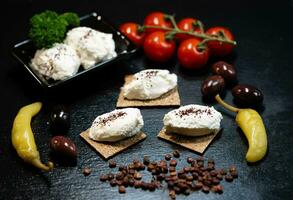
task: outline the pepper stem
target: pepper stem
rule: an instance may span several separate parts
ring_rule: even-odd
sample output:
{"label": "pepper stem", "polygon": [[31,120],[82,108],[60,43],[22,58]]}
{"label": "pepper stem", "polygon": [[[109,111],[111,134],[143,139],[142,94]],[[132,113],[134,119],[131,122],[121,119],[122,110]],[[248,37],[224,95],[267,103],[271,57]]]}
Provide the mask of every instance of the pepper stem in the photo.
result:
{"label": "pepper stem", "polygon": [[54,166],[55,165],[51,162],[47,162],[49,163],[46,165],[42,163],[39,159],[34,159],[34,161],[33,159],[31,163],[33,163],[31,164],[38,168],[44,171],[50,171]]}
{"label": "pepper stem", "polygon": [[233,112],[237,112],[235,113],[239,112],[240,109],[232,106],[228,104],[222,100],[219,94],[218,93],[215,97],[216,101],[220,104],[225,108],[228,110],[232,111]]}

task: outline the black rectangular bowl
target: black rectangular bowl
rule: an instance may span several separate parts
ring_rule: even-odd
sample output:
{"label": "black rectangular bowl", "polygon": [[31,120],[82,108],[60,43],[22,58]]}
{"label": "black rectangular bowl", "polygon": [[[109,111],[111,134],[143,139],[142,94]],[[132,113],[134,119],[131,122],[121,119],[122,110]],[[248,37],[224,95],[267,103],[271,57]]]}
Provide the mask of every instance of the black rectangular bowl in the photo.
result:
{"label": "black rectangular bowl", "polygon": [[129,40],[116,28],[102,16],[96,13],[91,13],[80,18],[81,23],[80,26],[84,26],[92,28],[99,31],[107,33],[111,33],[115,42],[115,49],[117,56],[111,59],[107,60],[101,62],[96,64],[88,69],[84,69],[80,67],[79,71],[74,75],[63,80],[56,81],[51,79],[47,79],[40,74],[31,67],[31,60],[34,56],[37,49],[34,46],[31,40],[26,40],[19,43],[13,46],[12,53],[17,59],[26,69],[35,80],[43,87],[48,88],[52,88],[69,82],[77,79],[82,76],[86,76],[93,71],[106,66],[123,58],[129,57],[129,56],[137,51],[137,49],[133,43]]}

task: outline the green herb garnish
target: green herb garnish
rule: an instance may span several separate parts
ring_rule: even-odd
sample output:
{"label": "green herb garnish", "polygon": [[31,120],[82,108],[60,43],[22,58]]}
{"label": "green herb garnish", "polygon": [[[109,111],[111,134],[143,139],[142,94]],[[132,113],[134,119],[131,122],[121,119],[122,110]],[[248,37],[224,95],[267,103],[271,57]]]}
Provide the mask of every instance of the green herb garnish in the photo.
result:
{"label": "green herb garnish", "polygon": [[79,26],[80,22],[80,21],[77,14],[73,13],[65,13],[59,16],[56,12],[52,11],[45,11],[41,13],[34,15],[30,20],[30,25],[29,36],[32,40],[37,48],[50,48],[55,43],[61,42],[64,40],[68,25],[69,26]]}

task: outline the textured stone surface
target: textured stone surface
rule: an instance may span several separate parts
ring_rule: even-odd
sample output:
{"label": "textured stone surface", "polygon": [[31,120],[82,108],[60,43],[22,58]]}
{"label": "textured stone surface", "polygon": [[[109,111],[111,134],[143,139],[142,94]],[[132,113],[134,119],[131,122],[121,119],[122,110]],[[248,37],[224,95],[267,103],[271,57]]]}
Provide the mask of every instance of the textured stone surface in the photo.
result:
{"label": "textured stone surface", "polygon": [[[205,158],[212,157],[219,167],[227,167],[234,163],[239,170],[239,178],[232,183],[224,183],[224,194],[219,194],[196,192],[187,197],[180,195],[177,199],[267,199],[291,199],[293,195],[292,189],[293,179],[292,163],[293,159],[292,114],[293,110],[292,79],[293,70],[292,51],[292,1],[236,1],[228,0],[220,1],[204,0],[171,1],[167,0],[157,1],[116,1],[112,0],[102,1],[43,1],[27,0],[19,1],[13,0],[2,5],[0,14],[2,21],[0,65],[1,66],[0,81],[1,100],[0,111],[0,199],[143,199],[168,199],[167,190],[158,190],[152,193],[127,188],[126,194],[118,194],[118,190],[100,182],[99,175],[109,171],[108,164],[80,138],[79,133],[88,128],[96,116],[114,109],[120,88],[123,84],[125,75],[134,73],[146,67],[167,68],[179,75],[179,88],[182,105],[193,103],[203,104],[200,92],[201,82],[212,72],[187,72],[179,68],[176,59],[166,64],[158,64],[147,61],[141,53],[126,61],[115,64],[58,91],[43,92],[18,62],[9,54],[12,45],[26,38],[29,16],[49,8],[59,11],[75,11],[82,15],[97,10],[103,14],[116,25],[128,21],[142,22],[145,15],[153,10],[162,10],[169,13],[175,13],[178,18],[191,16],[201,19],[207,27],[222,25],[231,28],[239,44],[235,54],[225,59],[236,66],[239,82],[255,85],[264,92],[264,106],[260,111],[267,129],[269,148],[268,154],[263,161],[254,165],[248,165],[245,160],[247,145],[245,138],[234,122],[234,115],[217,105],[214,106],[224,115],[222,135],[212,143],[204,154]],[[48,125],[50,107],[58,103],[67,103],[71,109],[71,126],[67,135],[74,141],[78,149],[78,158],[76,166],[58,165],[51,173],[42,173],[20,160],[11,145],[10,134],[13,118],[21,106],[41,99],[45,104],[43,110],[33,121],[32,125],[42,160],[46,161],[49,155],[49,143],[51,136]],[[145,123],[143,130],[148,136],[145,140],[114,157],[118,164],[130,162],[135,158],[141,158],[145,155],[149,155],[151,159],[162,159],[164,154],[170,153],[175,149],[180,149],[182,162],[188,156],[196,156],[196,154],[185,149],[158,139],[156,134],[161,130],[163,115],[173,108],[143,108],[142,112]],[[81,171],[85,166],[92,169],[92,174],[85,178]],[[224,100],[232,104],[232,96],[229,90]]]}

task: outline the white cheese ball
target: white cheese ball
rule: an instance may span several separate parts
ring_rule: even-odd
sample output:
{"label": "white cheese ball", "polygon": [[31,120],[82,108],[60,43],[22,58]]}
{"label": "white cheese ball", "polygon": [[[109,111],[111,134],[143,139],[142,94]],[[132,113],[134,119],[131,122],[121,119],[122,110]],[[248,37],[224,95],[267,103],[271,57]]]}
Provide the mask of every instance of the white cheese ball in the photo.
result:
{"label": "white cheese ball", "polygon": [[127,108],[125,109],[117,109],[111,112],[98,116],[94,121],[89,131],[89,137],[93,140],[98,141],[102,141],[115,142],[121,140],[125,138],[131,137],[139,133],[144,124],[142,116],[139,109],[135,108]]}
{"label": "white cheese ball", "polygon": [[115,49],[115,43],[112,37],[112,34],[103,33],[87,27],[78,27],[74,28],[67,32],[67,36],[64,43],[73,47],[77,51],[80,58],[82,66],[87,69],[95,64],[105,60],[110,59],[117,56]]}
{"label": "white cheese ball", "polygon": [[46,49],[37,50],[34,57],[31,61],[31,67],[39,73],[47,78],[51,78],[55,80],[63,80],[76,74],[79,68],[80,64],[80,60],[76,52],[72,47],[65,44],[57,43],[55,44],[54,44],[52,48]]}

